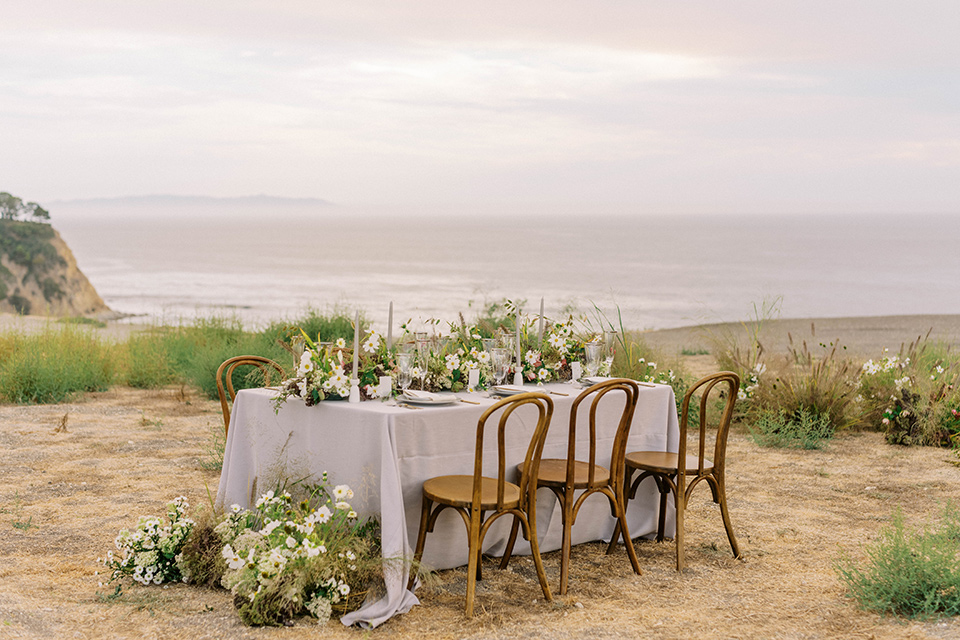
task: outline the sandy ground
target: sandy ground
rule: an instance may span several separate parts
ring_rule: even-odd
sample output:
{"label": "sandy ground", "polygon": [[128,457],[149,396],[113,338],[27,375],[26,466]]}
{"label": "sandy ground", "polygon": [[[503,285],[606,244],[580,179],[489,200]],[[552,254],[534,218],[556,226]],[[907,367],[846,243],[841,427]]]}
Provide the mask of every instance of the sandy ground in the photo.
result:
{"label": "sandy ground", "polygon": [[[634,576],[622,549],[608,557],[599,543],[575,547],[569,596],[544,603],[529,559],[517,558],[506,572],[497,571],[492,560],[486,565],[475,619],[463,618],[464,570],[442,571],[435,585],[420,590],[422,605],[371,632],[347,629],[334,622],[319,631],[326,637],[519,638],[960,638],[960,620],[909,622],[860,611],[845,595],[832,567],[842,553],[862,559],[862,545],[874,539],[896,508],[901,508],[911,524],[920,525],[948,500],[960,501],[960,473],[949,450],[887,446],[877,433],[843,434],[821,451],[770,450],[757,447],[741,432],[730,439],[728,466],[731,515],[745,557],[733,560],[717,510],[704,487],[695,498],[687,522],[688,571],[676,574],[673,543],[636,542],[644,575]],[[179,387],[152,392],[121,388],[82,396],[65,405],[0,407],[0,621],[0,638],[315,638],[319,630],[305,618],[289,629],[251,629],[240,624],[227,593],[186,586],[141,587],[125,583],[121,597],[111,598],[112,587],[98,587],[97,558],[107,552],[118,529],[134,526],[140,514],[160,514],[168,500],[183,493],[197,506],[216,490],[218,473],[203,468],[215,433],[223,429],[217,404]],[[936,319],[900,319],[850,319],[835,326],[836,336],[872,356],[884,346],[895,349]],[[667,350],[695,350],[694,329],[647,334],[648,341]],[[957,344],[957,316],[934,328]],[[559,556],[555,552],[544,556],[551,584],[558,580]],[[809,321],[779,321],[809,332]],[[880,345],[878,336],[890,336],[894,341]],[[66,431],[56,428],[66,414]]]}

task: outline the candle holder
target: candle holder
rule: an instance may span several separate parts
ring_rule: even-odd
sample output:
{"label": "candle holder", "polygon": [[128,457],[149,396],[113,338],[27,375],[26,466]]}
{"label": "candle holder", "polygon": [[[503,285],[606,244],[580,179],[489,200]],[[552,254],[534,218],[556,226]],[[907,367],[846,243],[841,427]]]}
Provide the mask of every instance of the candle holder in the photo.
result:
{"label": "candle holder", "polygon": [[349,399],[349,403],[360,403],[360,397],[359,378],[352,378],[350,382],[351,383],[350,390]]}
{"label": "candle holder", "polygon": [[514,385],[519,386],[523,386],[523,379],[522,368],[517,368],[519,369],[515,372],[514,379]]}

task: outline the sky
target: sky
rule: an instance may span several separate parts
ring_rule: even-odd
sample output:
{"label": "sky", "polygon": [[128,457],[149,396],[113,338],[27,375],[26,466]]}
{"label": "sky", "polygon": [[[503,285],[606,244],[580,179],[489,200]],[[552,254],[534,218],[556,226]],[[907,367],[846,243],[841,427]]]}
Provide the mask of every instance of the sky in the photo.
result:
{"label": "sky", "polygon": [[13,0],[4,4],[0,34],[0,189],[42,204],[66,200],[162,194],[232,197],[260,194],[294,198],[319,198],[363,211],[481,214],[560,213],[960,213],[960,4],[954,0],[836,0],[647,2],[635,0],[387,1],[265,0]]}

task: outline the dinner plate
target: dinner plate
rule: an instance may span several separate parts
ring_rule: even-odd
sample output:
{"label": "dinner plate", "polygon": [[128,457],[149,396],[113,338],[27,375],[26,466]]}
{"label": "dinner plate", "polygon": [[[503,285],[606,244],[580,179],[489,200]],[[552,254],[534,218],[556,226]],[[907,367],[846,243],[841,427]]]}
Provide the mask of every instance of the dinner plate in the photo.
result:
{"label": "dinner plate", "polygon": [[515,395],[528,392],[535,389],[526,387],[514,385],[500,385],[492,387],[492,391],[498,395]]}
{"label": "dinner plate", "polygon": [[412,391],[408,390],[398,399],[406,403],[424,406],[436,405],[436,406],[452,404],[459,401],[458,396],[445,394],[443,395],[420,391]]}
{"label": "dinner plate", "polygon": [[612,379],[614,378],[599,376],[591,376],[589,377],[585,377],[580,380],[581,384],[588,386],[592,386]]}

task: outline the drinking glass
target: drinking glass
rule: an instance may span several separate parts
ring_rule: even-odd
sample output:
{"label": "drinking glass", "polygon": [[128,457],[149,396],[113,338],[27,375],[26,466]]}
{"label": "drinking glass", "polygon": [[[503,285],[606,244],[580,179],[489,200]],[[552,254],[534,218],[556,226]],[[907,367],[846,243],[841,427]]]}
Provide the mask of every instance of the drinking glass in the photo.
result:
{"label": "drinking glass", "polygon": [[585,343],[585,370],[587,377],[597,376],[600,363],[601,350],[602,346],[600,342],[596,341],[593,341]]}
{"label": "drinking glass", "polygon": [[482,338],[483,350],[492,355],[492,350],[497,347],[498,342],[496,338]]}
{"label": "drinking glass", "polygon": [[411,375],[414,359],[414,354],[401,352],[402,353],[397,354],[397,361],[400,373],[399,380],[399,384],[402,391],[406,391],[409,387],[412,381],[412,375]]}
{"label": "drinking glass", "polygon": [[423,333],[424,339],[417,339],[417,353],[419,357],[420,368],[420,386],[421,390],[425,390],[425,380],[427,375],[431,345],[430,341],[426,337],[426,333]]}
{"label": "drinking glass", "polygon": [[301,335],[295,335],[291,337],[291,345],[294,361],[294,372],[296,372],[300,367],[302,356],[305,350],[305,338]]}
{"label": "drinking glass", "polygon": [[491,354],[491,362],[494,380],[495,385],[499,386],[503,383],[507,373],[511,359],[512,354],[511,350],[502,348],[494,348]]}
{"label": "drinking glass", "polygon": [[605,331],[604,334],[604,351],[603,349],[606,375],[611,375],[612,367],[616,351],[617,339],[617,331]]}

